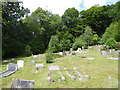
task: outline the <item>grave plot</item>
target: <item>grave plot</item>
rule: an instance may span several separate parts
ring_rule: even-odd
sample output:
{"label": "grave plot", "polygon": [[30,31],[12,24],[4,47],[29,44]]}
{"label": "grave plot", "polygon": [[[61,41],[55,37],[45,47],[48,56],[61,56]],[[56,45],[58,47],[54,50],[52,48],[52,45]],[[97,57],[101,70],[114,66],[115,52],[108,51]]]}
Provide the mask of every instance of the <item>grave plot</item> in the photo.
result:
{"label": "grave plot", "polygon": [[83,75],[79,72],[78,72],[76,68],[73,68],[72,70],[65,68],[64,69],[69,77],[73,80],[83,80],[88,78],[88,75]]}
{"label": "grave plot", "polygon": [[44,64],[40,63],[36,64],[35,65],[36,68],[35,73],[38,73],[40,68],[43,68],[44,66]]}
{"label": "grave plot", "polygon": [[60,82],[65,80],[65,77],[63,76],[61,70],[60,72],[60,67],[57,65],[53,65],[55,66],[51,65],[49,66],[48,67],[48,73],[47,82]]}
{"label": "grave plot", "polygon": [[16,72],[17,70],[17,65],[12,63],[9,63],[7,66],[7,70],[1,73],[0,74],[0,78],[6,77]]}

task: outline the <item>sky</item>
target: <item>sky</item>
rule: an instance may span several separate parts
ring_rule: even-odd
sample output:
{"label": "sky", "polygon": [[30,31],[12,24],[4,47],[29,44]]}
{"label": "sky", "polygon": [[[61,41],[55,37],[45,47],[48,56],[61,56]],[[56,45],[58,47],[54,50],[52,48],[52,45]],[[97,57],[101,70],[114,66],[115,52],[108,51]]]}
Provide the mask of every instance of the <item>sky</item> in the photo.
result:
{"label": "sky", "polygon": [[86,10],[90,8],[90,7],[96,5],[94,4],[99,4],[99,6],[107,5],[110,4],[108,5],[114,4],[118,1],[120,0],[21,0],[19,1],[23,1],[23,6],[26,8],[30,9],[30,13],[31,12],[35,11],[38,7],[40,7],[45,10],[48,10],[54,14],[59,14],[61,16],[63,15],[66,9],[74,7],[75,8],[79,11]]}

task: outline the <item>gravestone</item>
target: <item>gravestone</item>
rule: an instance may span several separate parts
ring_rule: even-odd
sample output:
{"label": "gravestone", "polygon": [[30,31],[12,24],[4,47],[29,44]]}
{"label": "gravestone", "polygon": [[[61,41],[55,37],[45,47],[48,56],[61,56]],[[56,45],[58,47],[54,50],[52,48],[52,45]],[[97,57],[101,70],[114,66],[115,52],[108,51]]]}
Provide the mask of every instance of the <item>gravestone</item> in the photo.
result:
{"label": "gravestone", "polygon": [[85,58],[89,60],[94,60],[94,58],[89,57]]}
{"label": "gravestone", "polygon": [[32,59],[32,63],[35,63],[37,61],[33,60]]}
{"label": "gravestone", "polygon": [[68,53],[70,56],[72,52],[70,51]]}
{"label": "gravestone", "polygon": [[16,72],[17,70],[17,64],[9,63],[7,66],[7,70],[1,73],[0,74],[0,78],[2,78],[10,75]]}
{"label": "gravestone", "polygon": [[32,80],[26,80],[14,79],[11,85],[11,89],[13,89],[18,88],[22,90],[23,88],[23,90],[27,88],[29,88],[29,90],[32,90],[34,87],[34,81]]}
{"label": "gravestone", "polygon": [[78,47],[77,52],[81,51],[81,48],[79,48]]}
{"label": "gravestone", "polygon": [[120,58],[105,58],[107,59],[116,60],[120,60]]}
{"label": "gravestone", "polygon": [[32,58],[37,58],[37,55],[33,55]]}
{"label": "gravestone", "polygon": [[72,55],[76,55],[76,53],[72,53]]}
{"label": "gravestone", "polygon": [[59,71],[60,70],[60,66],[56,65],[50,65],[49,67],[48,65],[48,70],[53,71]]}
{"label": "gravestone", "polygon": [[39,68],[44,67],[44,66],[41,62],[40,64],[36,64],[35,67]]}
{"label": "gravestone", "polygon": [[16,71],[18,66],[16,64],[10,63],[7,65],[7,70],[12,71]]}
{"label": "gravestone", "polygon": [[23,67],[24,67],[24,61],[22,60],[18,60],[17,62],[18,68]]}
{"label": "gravestone", "polygon": [[82,46],[82,50],[84,50],[84,46]]}
{"label": "gravestone", "polygon": [[59,52],[60,55],[64,55],[65,57],[66,53],[64,51],[63,52]]}
{"label": "gravestone", "polygon": [[16,58],[11,58],[11,61],[14,61],[15,59]]}
{"label": "gravestone", "polygon": [[101,55],[107,55],[107,52],[105,51],[101,51]]}

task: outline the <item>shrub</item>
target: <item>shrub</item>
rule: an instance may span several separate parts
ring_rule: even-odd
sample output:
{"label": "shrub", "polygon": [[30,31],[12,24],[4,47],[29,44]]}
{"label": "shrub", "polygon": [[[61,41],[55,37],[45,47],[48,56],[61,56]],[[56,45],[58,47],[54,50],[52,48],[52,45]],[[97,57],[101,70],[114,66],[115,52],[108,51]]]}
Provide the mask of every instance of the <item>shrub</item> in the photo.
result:
{"label": "shrub", "polygon": [[25,55],[26,56],[30,56],[32,53],[31,48],[28,44],[25,48],[24,56]]}
{"label": "shrub", "polygon": [[117,46],[118,48],[117,43],[114,38],[111,38],[107,39],[107,40],[105,44],[106,45],[110,47],[111,48],[117,48]]}
{"label": "shrub", "polygon": [[63,39],[60,41],[61,49],[64,50],[68,50],[72,47],[71,46],[70,40]]}
{"label": "shrub", "polygon": [[80,37],[76,39],[74,45],[73,43],[72,47],[75,51],[77,48],[81,48],[83,46],[87,48],[87,42],[86,41],[81,38],[83,37]]}
{"label": "shrub", "polygon": [[52,63],[53,61],[53,55],[54,55],[52,50],[48,49],[46,52],[45,57],[46,63]]}

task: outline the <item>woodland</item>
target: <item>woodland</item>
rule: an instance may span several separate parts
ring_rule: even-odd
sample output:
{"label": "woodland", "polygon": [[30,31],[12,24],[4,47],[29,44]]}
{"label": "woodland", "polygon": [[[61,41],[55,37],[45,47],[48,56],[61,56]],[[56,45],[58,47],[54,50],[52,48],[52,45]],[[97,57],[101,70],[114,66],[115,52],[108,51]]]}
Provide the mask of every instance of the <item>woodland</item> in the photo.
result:
{"label": "woodland", "polygon": [[120,0],[116,3],[111,5],[103,6],[95,5],[88,9],[79,12],[79,11],[73,7],[74,8],[68,8],[61,17],[57,14],[54,14],[48,10],[44,10],[40,7],[38,7],[35,11],[30,14],[30,10],[27,8],[23,7],[21,2],[4,2],[0,3],[0,7],[2,8],[2,12],[0,12],[2,21],[2,23],[0,26],[1,29],[2,27],[2,57],[3,59],[8,58],[10,58],[22,56],[29,56],[32,54],[40,54],[44,53],[48,50],[52,50],[52,52],[68,51],[71,47],[74,50],[83,46],[86,48],[89,46],[98,45],[104,45],[106,49],[106,47],[117,50],[120,48],[117,43],[120,42]]}

